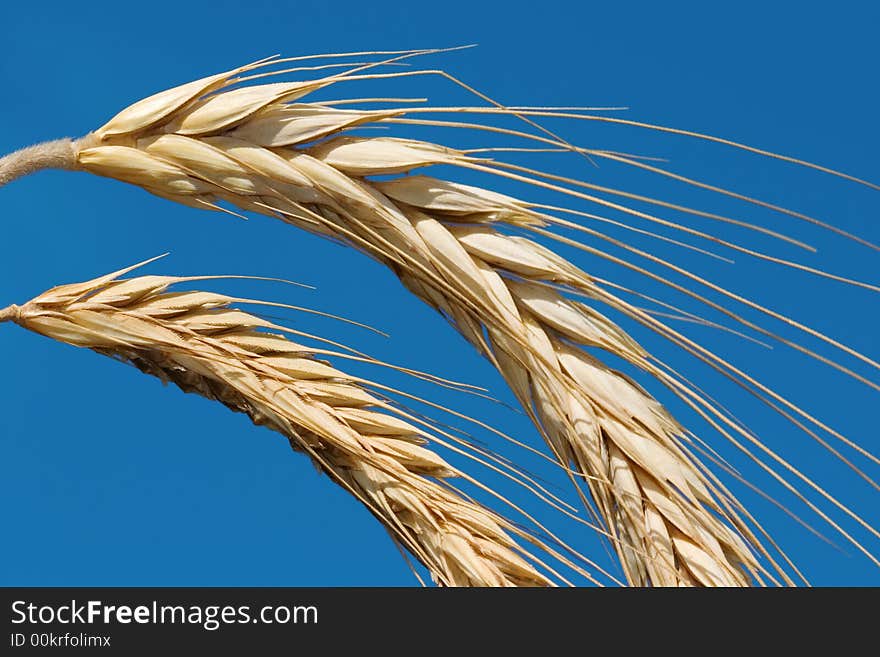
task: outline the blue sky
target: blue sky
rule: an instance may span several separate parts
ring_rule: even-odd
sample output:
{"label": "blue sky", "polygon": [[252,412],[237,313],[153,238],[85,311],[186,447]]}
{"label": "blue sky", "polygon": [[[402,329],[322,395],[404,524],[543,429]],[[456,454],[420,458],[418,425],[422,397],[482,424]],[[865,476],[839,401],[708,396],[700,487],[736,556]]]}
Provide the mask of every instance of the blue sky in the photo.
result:
{"label": "blue sky", "polygon": [[[84,134],[133,101],[161,89],[270,55],[453,46],[478,42],[479,47],[430,59],[474,86],[510,105],[626,105],[624,117],[717,134],[877,180],[877,26],[880,9],[866,2],[820,5],[744,2],[728,9],[702,3],[545,2],[526,6],[497,2],[210,2],[196,0],[184,3],[68,3],[12,3],[4,9],[0,152],[59,136]],[[415,581],[385,533],[365,510],[288,449],[285,441],[212,403],[169,389],[114,361],[0,325],[6,368],[0,384],[0,525],[0,585],[413,585]],[[286,321],[349,343],[386,360],[487,387],[504,402],[513,399],[498,376],[438,315],[404,292],[392,274],[363,256],[261,217],[245,222],[172,204],[120,183],[67,172],[44,172],[0,190],[0,306],[22,302],[55,284],[83,280],[171,250],[172,256],[150,267],[149,273],[277,275],[316,285],[317,292],[268,283],[219,282],[211,288],[314,307],[374,325],[392,334],[390,340],[337,324],[289,314]],[[589,123],[565,122],[550,125],[574,143],[664,157],[671,169],[805,212],[880,243],[880,193],[808,170],[679,137]],[[720,264],[649,242],[636,241],[809,323],[877,359],[880,310],[876,295],[738,256],[735,265]],[[580,158],[531,160],[561,173],[742,217],[797,236],[821,248],[814,256],[697,218],[691,225],[855,278],[876,282],[879,254],[787,217],[609,165],[596,169]],[[879,394],[780,345],[772,351],[705,328],[682,326],[873,452],[880,452],[875,415]],[[662,388],[643,382],[750,479],[822,529],[837,545],[825,544],[746,489],[732,486],[815,584],[880,584],[880,571],[691,417]],[[626,324],[643,343],[713,392],[772,446],[812,475],[875,526],[880,526],[876,491],[734,386],[694,364],[654,337]],[[501,407],[379,371],[372,376],[466,411],[534,446],[542,442],[525,417]],[[469,104],[466,94],[436,79],[410,78],[381,86],[383,95],[428,96],[437,104]],[[557,519],[551,524],[605,565],[612,562],[588,531]],[[583,268],[634,286],[645,283],[586,255],[567,251]],[[475,430],[476,436],[559,483],[553,470]],[[876,553],[880,543],[850,521],[845,528]],[[469,136],[428,132],[426,138],[460,143]],[[855,372],[880,379],[867,365],[845,361]],[[860,462],[876,480],[877,466]]]}

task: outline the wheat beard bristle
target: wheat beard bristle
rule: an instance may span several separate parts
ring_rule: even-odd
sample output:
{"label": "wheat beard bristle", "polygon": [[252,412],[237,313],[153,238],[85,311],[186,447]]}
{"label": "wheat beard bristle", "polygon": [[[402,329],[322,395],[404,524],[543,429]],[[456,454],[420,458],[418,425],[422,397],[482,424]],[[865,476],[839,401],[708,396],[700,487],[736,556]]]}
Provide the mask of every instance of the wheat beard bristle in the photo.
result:
{"label": "wheat beard bristle", "polygon": [[554,582],[535,568],[541,561],[517,544],[508,534],[512,531],[543,551],[543,545],[497,514],[459,494],[450,483],[464,475],[427,446],[432,435],[410,424],[358,383],[316,356],[309,348],[263,329],[277,326],[229,307],[230,298],[205,292],[166,293],[167,287],[182,279],[152,276],[117,281],[113,275],[80,284],[56,287],[22,306],[0,310],[0,321],[12,321],[39,334],[115,358],[184,390],[219,402],[286,437],[293,449],[309,456],[318,468],[364,503],[396,541],[426,566],[437,584],[445,586],[551,586]]}
{"label": "wheat beard bristle", "polygon": [[[269,64],[259,63],[175,87],[133,104],[96,131],[78,150],[77,166],[93,173],[135,184],[154,194],[198,208],[226,211],[219,203],[275,217],[306,230],[350,244],[390,267],[408,289],[442,313],[501,372],[561,463],[577,471],[572,479],[580,492],[584,483],[613,541],[628,581],[635,585],[749,585],[778,577],[793,584],[785,569],[777,565],[754,531],[764,532],[692,451],[693,441],[661,405],[633,381],[589,355],[582,346],[596,347],[623,359],[663,383],[738,448],[749,453],[749,444],[791,473],[789,465],[688,382],[649,353],[593,306],[562,296],[556,287],[619,311],[663,335],[692,354],[812,422],[811,416],[663,323],[611,292],[573,264],[532,240],[501,232],[502,227],[543,235],[610,259],[610,255],[546,231],[545,227],[564,225],[616,243],[600,233],[544,213],[546,208],[478,188],[418,175],[375,181],[367,176],[407,173],[428,165],[443,164],[491,174],[559,192],[562,179],[480,158],[465,152],[411,139],[347,137],[337,134],[367,123],[437,125],[483,129],[480,125],[404,118],[411,110],[343,110],[334,103],[298,103],[305,95],[346,80],[393,77],[397,74],[356,75],[370,66],[317,80],[238,87],[243,74]],[[756,462],[872,559],[876,559],[761,460]],[[794,476],[878,536],[876,531],[795,469]],[[652,220],[659,219],[566,187],[566,194]],[[584,153],[555,138],[528,136],[532,139]],[[716,138],[670,129],[768,155],[775,155]],[[788,319],[717,288],[720,292],[778,318]],[[590,151],[594,155],[646,166],[602,151]],[[772,334],[721,308],[733,318],[766,335]],[[522,118],[541,113],[510,110],[505,113]],[[814,331],[810,333],[846,351],[845,347]],[[497,108],[459,108],[476,112],[502,111]],[[819,224],[811,218],[771,206],[766,206]],[[632,253],[657,260],[653,255],[629,248]],[[702,215],[736,223],[720,215]]]}

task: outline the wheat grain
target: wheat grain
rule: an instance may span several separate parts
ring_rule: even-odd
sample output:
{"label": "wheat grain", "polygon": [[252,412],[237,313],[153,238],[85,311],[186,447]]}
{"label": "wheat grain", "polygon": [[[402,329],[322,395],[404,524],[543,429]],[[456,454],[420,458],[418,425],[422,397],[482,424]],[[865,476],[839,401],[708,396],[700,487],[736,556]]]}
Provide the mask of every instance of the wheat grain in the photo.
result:
{"label": "wheat grain", "polygon": [[167,288],[183,279],[157,276],[119,279],[120,272],[83,283],[56,287],[22,305],[0,310],[0,322],[12,321],[36,333],[118,359],[183,390],[215,400],[288,438],[294,450],[307,454],[318,468],[362,501],[396,539],[427,567],[436,583],[446,586],[551,586],[553,579],[537,570],[542,562],[511,539],[511,533],[524,537],[539,547],[543,545],[501,516],[459,494],[451,483],[466,476],[427,445],[433,436],[369,390],[369,386],[318,358],[314,349],[286,338],[276,325],[231,307],[232,298],[208,292],[167,292]]}
{"label": "wheat grain", "polygon": [[[410,290],[438,310],[499,369],[561,463],[573,465],[610,532],[629,582],[639,585],[744,585],[774,577],[755,557],[760,553],[787,584],[793,582],[750,527],[761,528],[693,453],[686,432],[657,401],[633,381],[589,355],[581,346],[599,347],[657,378],[790,491],[797,492],[787,479],[750,452],[749,445],[878,536],[876,530],[768,448],[697,389],[649,353],[593,306],[573,301],[555,291],[557,287],[629,315],[736,380],[785,413],[790,411],[846,442],[845,437],[735,367],[608,290],[588,274],[535,241],[503,232],[502,228],[528,231],[567,243],[670,284],[674,284],[632,264],[546,230],[555,225],[581,230],[661,265],[806,332],[875,367],[880,365],[818,332],[594,230],[540,211],[547,208],[482,189],[414,174],[377,183],[368,176],[399,174],[432,165],[453,165],[545,188],[682,230],[781,264],[791,264],[571,188],[576,185],[749,226],[728,218],[488,160],[463,151],[411,139],[338,136],[343,131],[368,123],[429,125],[483,129],[532,139],[594,157],[611,157],[642,167],[634,158],[573,147],[539,126],[544,136],[476,124],[403,118],[420,110],[348,110],[335,103],[298,103],[308,93],[345,81],[427,73],[361,74],[363,66],[344,74],[299,82],[235,86],[273,72],[243,75],[266,64],[260,63],[163,91],[128,108],[76,145],[76,168],[138,185],[150,192],[195,207],[222,210],[221,203],[272,216],[312,232],[347,242],[389,266]],[[426,111],[512,114],[536,126],[529,116],[568,116],[544,110],[460,107]],[[749,327],[775,338],[772,333],[688,289],[675,287]],[[868,556],[874,557],[832,519],[798,495]],[[825,358],[829,364],[870,384],[865,378]],[[814,357],[818,355],[790,340],[784,342]],[[815,269],[811,273],[859,284]]]}

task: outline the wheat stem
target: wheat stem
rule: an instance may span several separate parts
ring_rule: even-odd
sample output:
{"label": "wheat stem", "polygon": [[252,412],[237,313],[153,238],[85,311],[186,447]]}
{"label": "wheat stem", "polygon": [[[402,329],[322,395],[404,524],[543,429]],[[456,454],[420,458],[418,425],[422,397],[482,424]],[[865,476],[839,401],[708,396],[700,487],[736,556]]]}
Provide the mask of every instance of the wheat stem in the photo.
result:
{"label": "wheat stem", "polygon": [[0,323],[11,321],[16,322],[20,314],[21,308],[14,304],[0,310]]}
{"label": "wheat stem", "polygon": [[80,168],[77,161],[77,142],[67,138],[45,142],[19,150],[0,158],[0,187],[24,176],[46,169],[65,169],[72,170]]}

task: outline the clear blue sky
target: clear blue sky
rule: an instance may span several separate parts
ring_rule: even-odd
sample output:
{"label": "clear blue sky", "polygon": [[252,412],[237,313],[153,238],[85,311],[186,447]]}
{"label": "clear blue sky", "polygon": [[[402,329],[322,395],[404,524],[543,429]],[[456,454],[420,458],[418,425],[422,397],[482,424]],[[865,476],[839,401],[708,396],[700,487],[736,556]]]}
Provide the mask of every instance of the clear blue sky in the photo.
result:
{"label": "clear blue sky", "polygon": [[[745,2],[727,6],[702,3],[496,2],[234,2],[195,0],[171,3],[9,3],[0,26],[1,153],[44,139],[85,134],[127,104],[158,90],[269,55],[480,44],[431,60],[505,103],[536,105],[627,105],[627,117],[718,134],[878,180],[877,6],[866,2],[825,4]],[[0,585],[410,585],[416,583],[385,533],[366,511],[289,450],[284,440],[209,402],[172,390],[108,359],[2,325],[4,375],[0,381]],[[512,399],[497,374],[432,311],[405,293],[391,274],[363,256],[260,217],[246,223],[172,204],[125,185],[80,174],[45,172],[0,190],[0,306],[23,301],[55,284],[83,280],[169,250],[173,256],[151,267],[150,273],[191,274],[233,273],[289,277],[318,286],[317,293],[268,283],[216,284],[215,289],[321,308],[391,332],[392,340],[290,314],[286,319],[395,362],[485,386],[506,402]],[[880,243],[880,193],[807,170],[680,138],[597,124],[553,124],[574,143],[666,157],[670,168],[817,216]],[[657,246],[666,254],[878,357],[880,306],[876,295],[737,257],[737,265],[723,265]],[[876,415],[879,394],[781,347],[772,351],[698,327],[682,327],[757,374],[875,453],[880,451]],[[597,170],[577,157],[545,161],[563,173],[724,212],[793,233],[822,248],[805,262],[876,283],[880,255],[793,220],[606,164]],[[769,443],[815,477],[878,527],[877,492],[738,390],[637,329],[635,335],[728,403]],[[752,494],[734,487],[815,584],[880,584],[880,570],[852,549],[827,546]],[[503,408],[374,371],[374,376],[463,409],[537,447],[541,439],[526,419]],[[808,514],[689,416],[664,391],[646,384],[738,467],[799,514]],[[470,102],[461,92],[436,80],[412,78],[381,88],[399,96],[429,96],[437,104]],[[586,530],[555,520],[554,526],[604,564],[611,562]],[[580,253],[578,264],[632,285],[640,282]],[[771,243],[696,219],[691,224],[768,249]],[[876,553],[880,544],[850,522],[844,526]],[[853,369],[878,381],[877,372],[848,361]],[[476,433],[511,457],[525,456]],[[776,253],[797,258],[802,253],[780,245]],[[526,458],[540,474],[560,478]],[[876,480],[878,467],[861,463]]]}

